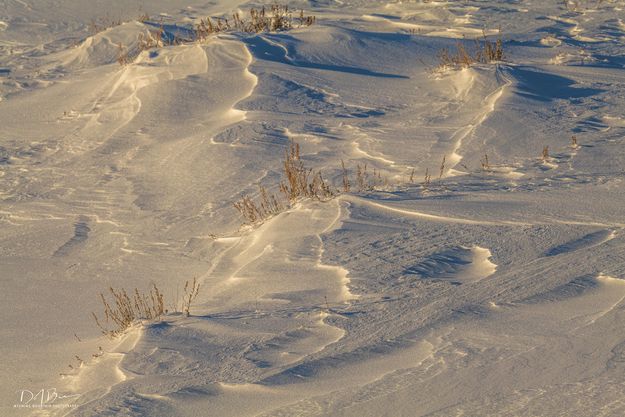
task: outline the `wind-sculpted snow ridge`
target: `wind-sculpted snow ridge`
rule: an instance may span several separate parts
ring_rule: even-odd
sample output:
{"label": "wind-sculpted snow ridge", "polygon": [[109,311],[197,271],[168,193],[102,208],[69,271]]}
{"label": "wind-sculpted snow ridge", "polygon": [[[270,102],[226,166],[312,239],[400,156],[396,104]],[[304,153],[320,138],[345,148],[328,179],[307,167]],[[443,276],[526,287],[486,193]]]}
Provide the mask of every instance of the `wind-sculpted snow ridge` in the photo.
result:
{"label": "wind-sculpted snow ridge", "polygon": [[[390,2],[355,0],[307,1],[291,5],[317,17],[315,25],[274,33],[222,33],[203,40],[142,50],[131,63],[118,65],[119,43],[134,49],[141,33],[157,25],[168,35],[191,28],[201,19],[226,17],[262,6],[260,2],[190,1],[183,6],[159,0],[142,6],[136,1],[111,2],[110,27],[90,33],[88,21],[106,16],[99,1],[4,1],[0,13],[0,292],[6,295],[1,305],[2,415],[139,416],[621,416],[625,414],[624,345],[625,278],[624,187],[625,88],[622,2]],[[260,186],[278,196],[284,152],[296,141],[303,166],[322,174],[337,193],[327,201],[299,200],[261,223],[243,226],[233,204],[245,196],[256,197]],[[168,313],[159,320],[134,324],[116,339],[103,338],[91,317],[107,287],[149,289],[154,283],[163,292]],[[503,40],[504,60],[457,69],[440,68],[439,53],[484,37]],[[183,283],[195,277],[202,287],[187,316],[178,312]]]}

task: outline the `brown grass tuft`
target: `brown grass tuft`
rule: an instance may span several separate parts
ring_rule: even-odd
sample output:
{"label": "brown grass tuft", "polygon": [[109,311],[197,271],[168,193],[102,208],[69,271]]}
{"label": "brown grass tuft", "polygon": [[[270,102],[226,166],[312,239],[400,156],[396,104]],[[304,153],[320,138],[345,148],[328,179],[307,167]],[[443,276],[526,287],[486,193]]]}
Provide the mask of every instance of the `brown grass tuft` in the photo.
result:
{"label": "brown grass tuft", "polygon": [[129,50],[120,42],[118,45],[118,51],[117,62],[122,66],[123,66],[127,65],[133,61],[133,60],[130,56]]}
{"label": "brown grass tuft", "polygon": [[300,152],[299,143],[291,142],[289,148],[285,152],[285,157],[283,165],[285,178],[280,185],[280,190],[289,202],[292,203],[301,198],[310,198],[325,201],[335,196],[335,194],[330,188],[323,178],[320,172],[314,172],[310,169],[306,168],[300,158]]}
{"label": "brown grass tuft", "polygon": [[124,288],[120,289],[108,288],[113,301],[109,301],[102,292],[100,296],[104,309],[105,324],[102,324],[97,315],[92,312],[93,317],[103,334],[113,337],[121,334],[137,320],[158,320],[164,313],[164,304],[163,295],[154,284],[148,293],[141,293],[135,288],[134,292],[130,296]]}
{"label": "brown grass tuft", "polygon": [[289,147],[285,152],[283,164],[283,179],[279,186],[280,191],[287,201],[284,205],[274,194],[269,193],[265,187],[259,186],[260,197],[255,200],[249,196],[245,196],[234,204],[235,209],[240,213],[248,224],[253,224],[261,222],[283,211],[296,201],[306,198],[326,201],[336,196],[336,193],[324,179],[321,173],[305,167],[300,157],[300,146],[295,142],[290,142]]}
{"label": "brown grass tuft", "polygon": [[244,218],[247,223],[253,224],[267,219],[284,210],[285,206],[279,201],[275,194],[270,194],[264,186],[259,186],[260,198],[259,202],[254,201],[251,197],[245,196],[234,204],[234,206]]}
{"label": "brown grass tuft", "polygon": [[[268,9],[264,7],[260,9],[250,9],[248,18],[242,18],[238,13],[232,14],[232,19],[222,18],[212,18],[201,19],[194,29],[194,36],[190,38],[174,38],[170,40],[163,36],[165,29],[152,30],[138,35],[138,47],[131,54],[125,48],[120,46],[120,52],[118,56],[118,61],[122,66],[132,63],[137,56],[143,51],[166,46],[186,44],[196,41],[204,41],[211,35],[226,32],[237,32],[252,33],[285,31],[298,27],[309,26],[316,22],[316,18],[312,16],[306,16],[303,10],[300,11],[298,17],[294,17],[288,6],[274,5]],[[107,22],[105,26],[92,22],[92,31],[98,32],[108,27],[121,24],[121,21]],[[143,22],[149,20],[148,14],[141,14],[137,20]]]}
{"label": "brown grass tuft", "polygon": [[92,35],[96,35],[96,34],[104,31],[115,26],[121,25],[124,22],[120,19],[113,19],[108,16],[103,17],[95,19],[91,19],[89,26],[89,31]]}
{"label": "brown grass tuft", "polygon": [[139,52],[156,48],[164,46],[163,41],[163,36],[164,28],[160,28],[157,30],[152,30],[145,33],[140,33],[138,39],[138,46]]}
{"label": "brown grass tuft", "polygon": [[502,39],[500,38],[493,42],[488,40],[484,34],[482,40],[475,39],[473,48],[468,48],[463,42],[457,41],[455,51],[446,48],[441,50],[438,55],[439,61],[439,68],[467,68],[476,64],[487,64],[495,62],[503,61],[505,58]]}
{"label": "brown grass tuft", "polygon": [[268,9],[263,6],[261,9],[251,9],[247,18],[241,17],[239,13],[234,13],[231,20],[224,18],[212,18],[201,19],[195,30],[197,39],[201,40],[205,39],[211,35],[224,32],[236,32],[253,33],[287,31],[296,27],[310,26],[316,22],[316,16],[306,16],[301,9],[298,16],[294,18],[291,10],[287,6],[277,5],[273,5]]}

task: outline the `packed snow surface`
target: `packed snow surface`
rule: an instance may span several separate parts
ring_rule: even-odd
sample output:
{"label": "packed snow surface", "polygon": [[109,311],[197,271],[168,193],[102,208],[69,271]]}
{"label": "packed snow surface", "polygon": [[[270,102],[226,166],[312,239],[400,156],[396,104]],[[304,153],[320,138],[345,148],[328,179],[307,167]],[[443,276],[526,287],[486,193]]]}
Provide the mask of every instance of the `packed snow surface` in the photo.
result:
{"label": "packed snow surface", "polygon": [[[229,16],[263,5],[259,1],[0,0],[0,363],[2,416],[439,416],[625,416],[625,3],[620,0],[417,1],[299,0],[289,5],[316,17],[316,24],[275,33],[222,33],[201,41],[188,39],[200,18]],[[232,204],[246,195],[259,196],[259,184],[278,194],[284,154],[292,140],[301,146],[301,161],[341,191],[329,201],[303,199],[260,224],[247,225]],[[100,297],[109,287],[148,290],[153,283],[163,291],[168,313],[157,321],[136,323],[117,338],[104,338],[90,314],[103,312]],[[458,41],[470,49],[482,38],[503,41],[504,60],[461,68],[439,67],[441,50],[456,51]],[[125,66],[117,63],[121,51],[138,49],[139,35],[155,28],[188,41],[146,50]],[[174,310],[185,282],[196,278],[202,287],[188,317]],[[356,171],[365,167],[374,189],[357,189]],[[349,193],[343,189],[342,160],[352,183]]]}

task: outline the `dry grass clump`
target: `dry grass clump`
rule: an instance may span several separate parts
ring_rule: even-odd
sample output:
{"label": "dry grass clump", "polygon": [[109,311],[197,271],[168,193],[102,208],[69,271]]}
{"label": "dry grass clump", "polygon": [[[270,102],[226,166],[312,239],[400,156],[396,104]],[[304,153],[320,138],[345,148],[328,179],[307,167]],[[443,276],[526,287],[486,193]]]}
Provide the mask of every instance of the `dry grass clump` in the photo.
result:
{"label": "dry grass clump", "polygon": [[118,52],[117,61],[122,67],[131,64],[142,51],[152,49],[158,47],[162,47],[163,43],[161,37],[163,31],[150,31],[146,33],[140,33],[138,37],[138,46],[132,51],[120,42],[118,45]]}
{"label": "dry grass clump", "polygon": [[89,26],[89,32],[93,35],[97,34],[106,30],[112,27],[119,26],[124,22],[120,19],[113,19],[107,16],[99,18],[95,19],[95,18],[91,19]]}
{"label": "dry grass clump", "polygon": [[325,201],[335,196],[335,194],[330,188],[323,178],[320,171],[315,173],[310,169],[306,168],[300,158],[300,149],[299,144],[292,142],[285,152],[285,157],[283,165],[284,170],[285,180],[280,183],[280,190],[290,203],[302,198],[310,198]]}
{"label": "dry grass clump", "polygon": [[493,42],[489,41],[484,34],[482,41],[475,39],[473,48],[469,48],[463,43],[459,41],[456,44],[456,50],[454,51],[446,48],[440,51],[438,55],[439,61],[439,68],[467,68],[476,64],[485,64],[502,61],[505,57],[502,39],[500,38]]}
{"label": "dry grass clump", "polygon": [[[137,48],[131,54],[126,47],[120,44],[118,57],[117,61],[123,66],[132,63],[137,56],[143,51],[166,46],[186,44],[196,41],[204,41],[211,35],[224,32],[237,32],[253,33],[286,31],[297,27],[310,26],[316,22],[315,16],[306,16],[302,9],[295,18],[288,6],[274,5],[268,9],[264,7],[260,9],[250,9],[248,18],[242,18],[239,13],[232,14],[232,19],[222,18],[212,18],[201,19],[193,31],[193,35],[188,38],[169,37],[163,36],[165,32],[163,28],[139,34]],[[143,22],[149,20],[149,16],[143,13],[138,20]],[[93,23],[94,30],[100,31],[100,27]],[[122,24],[119,20],[116,24]]]}
{"label": "dry grass clump", "polygon": [[380,171],[379,171],[374,168],[372,174],[368,170],[366,162],[364,165],[357,164],[356,171],[356,184],[358,192],[370,191],[374,191],[382,187],[388,186],[388,182],[387,178],[383,178]]}
{"label": "dry grass clump", "polygon": [[[352,184],[354,184],[357,192],[374,191],[384,187],[389,187],[389,182],[387,178],[382,176],[381,172],[374,168],[371,174],[366,163],[362,165],[358,164],[356,166],[356,177],[354,182],[350,181],[350,176],[343,160],[341,160],[342,182],[342,191],[346,193],[352,191]],[[412,182],[414,178],[414,170],[411,171],[410,180]]]}
{"label": "dry grass clump", "polygon": [[125,289],[115,289],[111,287],[109,289],[112,301],[108,300],[102,292],[100,295],[104,309],[104,314],[105,322],[103,325],[96,314],[92,312],[92,315],[103,334],[112,337],[116,336],[122,333],[133,324],[136,320],[157,320],[165,313],[163,295],[154,284],[148,293],[141,293],[135,288],[134,292],[129,295]]}
{"label": "dry grass clump", "polygon": [[205,39],[210,35],[223,32],[236,31],[248,33],[274,32],[290,30],[295,27],[310,26],[316,22],[316,16],[305,16],[304,11],[300,11],[297,17],[294,17],[292,11],[286,6],[276,4],[267,9],[264,6],[260,9],[251,9],[247,18],[241,17],[239,13],[234,13],[231,20],[224,18],[212,18],[201,19],[195,30],[197,39]]}
{"label": "dry grass clump", "polygon": [[187,40],[174,37],[170,39],[167,37],[163,36],[165,32],[163,27],[156,30],[151,30],[144,33],[140,33],[138,36],[136,48],[132,51],[120,43],[118,46],[119,51],[117,60],[119,64],[123,66],[132,63],[138,57],[141,52],[161,47],[181,44],[188,41]]}
{"label": "dry grass clump", "polygon": [[138,46],[139,52],[142,51],[160,47],[164,46],[163,37],[164,30],[162,27],[157,30],[153,30],[146,33],[140,33],[138,39]]}
{"label": "dry grass clump", "polygon": [[284,210],[285,206],[279,201],[275,194],[270,194],[264,186],[259,186],[260,195],[258,203],[249,196],[245,196],[233,205],[245,219],[247,223],[253,224],[266,219]]}
{"label": "dry grass clump", "polygon": [[131,57],[130,52],[127,47],[126,47],[120,42],[118,45],[118,49],[117,62],[122,66],[124,66],[130,64],[134,59],[135,58]]}
{"label": "dry grass clump", "polygon": [[[426,168],[423,181],[421,183],[421,188],[425,191],[429,191],[432,183],[432,176],[430,173],[429,168]],[[440,181],[444,175],[446,164],[446,156],[443,156],[439,169],[439,175],[438,180]],[[414,169],[411,175],[411,183],[414,175]]]}
{"label": "dry grass clump", "polygon": [[[103,305],[104,322],[92,311],[92,316],[104,335],[111,337],[119,336],[134,323],[139,320],[155,321],[169,312],[165,307],[164,296],[155,284],[147,293],[142,293],[136,288],[130,294],[124,289],[109,288],[109,298],[100,292],[100,297]],[[189,318],[190,314],[190,306],[199,294],[200,286],[195,277],[192,281],[186,280],[181,303],[176,295],[176,302],[172,305],[174,310],[178,312],[181,304],[181,311]]]}
{"label": "dry grass clump", "polygon": [[279,189],[286,200],[285,204],[281,203],[277,196],[269,193],[265,187],[259,185],[260,197],[255,200],[249,196],[245,196],[233,205],[244,218],[246,223],[253,224],[263,221],[283,211],[296,201],[306,198],[315,199],[321,201],[326,201],[336,196],[336,192],[332,190],[330,186],[323,178],[321,172],[315,172],[311,169],[305,167],[300,157],[300,145],[292,141],[285,153],[283,164],[283,174],[284,178],[280,183]]}
{"label": "dry grass clump", "polygon": [[135,19],[131,19],[123,20],[120,18],[114,19],[107,15],[103,17],[95,18],[91,18],[88,28],[91,35],[95,35],[108,29],[117,26],[122,25],[123,23],[135,20],[139,22],[144,22],[150,19],[150,17],[146,12],[139,11],[140,14]]}
{"label": "dry grass clump", "polygon": [[[352,179],[344,161],[341,159],[341,179],[340,190],[327,182],[319,171],[314,171],[306,167],[301,159],[299,143],[291,142],[285,153],[283,164],[283,179],[280,183],[279,188],[280,192],[286,201],[284,203],[274,194],[269,193],[263,186],[259,186],[260,195],[255,199],[249,196],[245,196],[240,200],[234,203],[234,207],[238,210],[247,224],[257,224],[291,207],[294,203],[303,199],[311,199],[321,201],[327,201],[335,197],[342,192],[349,193],[354,189],[358,192],[374,191],[390,187],[388,179],[378,170],[369,171],[367,164],[357,164],[354,173],[356,177]],[[414,169],[411,174],[411,182],[414,178]]]}

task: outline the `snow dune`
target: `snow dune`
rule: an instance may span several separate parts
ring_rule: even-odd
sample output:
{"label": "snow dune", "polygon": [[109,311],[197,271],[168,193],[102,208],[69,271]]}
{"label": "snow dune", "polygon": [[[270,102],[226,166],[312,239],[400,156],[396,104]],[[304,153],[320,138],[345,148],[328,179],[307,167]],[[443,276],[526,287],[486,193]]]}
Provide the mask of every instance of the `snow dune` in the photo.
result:
{"label": "snow dune", "polygon": [[[617,416],[625,414],[622,329],[625,301],[623,153],[625,93],[622,6],[618,1],[588,2],[572,11],[559,2],[450,2],[312,1],[293,4],[318,17],[315,25],[277,33],[222,33],[205,42],[186,42],[141,52],[130,65],[118,65],[119,44],[134,51],[140,34],[162,25],[166,32],[187,31],[200,18],[247,10],[258,2],[190,1],[182,5],[160,0],[142,6],[151,18],[141,24],[138,1],[0,1],[0,286],[3,295],[1,415],[142,416],[534,416],[538,415]],[[292,139],[300,144],[302,161],[341,189],[343,160],[353,188],[326,202],[303,200],[260,224],[246,226],[232,205],[245,195],[258,196],[258,184],[277,194],[284,153]],[[153,283],[163,290],[169,312],[160,321],[137,323],[113,341],[101,336],[89,313],[101,311],[99,295],[109,287],[147,290]],[[437,68],[439,50],[481,35],[503,39],[507,61],[461,69]],[[18,408],[19,392],[51,388],[68,397],[55,400],[72,407]],[[185,281],[196,278],[202,287],[188,317],[173,311]],[[374,190],[357,190],[356,170],[366,165],[368,178],[378,172],[380,183]],[[88,21],[105,16],[125,21],[91,34]]]}

